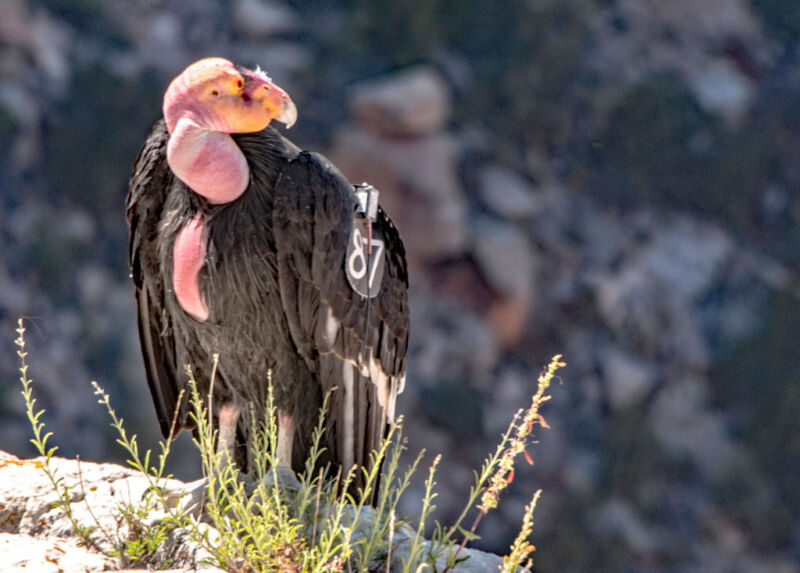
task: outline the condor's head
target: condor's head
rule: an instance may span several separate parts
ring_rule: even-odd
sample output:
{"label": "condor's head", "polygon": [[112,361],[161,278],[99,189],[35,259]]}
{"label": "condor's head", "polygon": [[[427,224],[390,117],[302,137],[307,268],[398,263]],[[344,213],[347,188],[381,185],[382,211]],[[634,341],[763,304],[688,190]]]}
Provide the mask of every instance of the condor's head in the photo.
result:
{"label": "condor's head", "polygon": [[167,90],[164,99],[163,110],[168,129],[172,134],[181,119],[190,119],[205,129],[228,133],[243,133],[261,131],[274,119],[283,122],[288,128],[296,122],[297,114],[295,106],[285,91],[275,85],[265,73],[259,70],[254,71],[236,66],[224,58],[206,58],[192,64],[173,80]]}
{"label": "condor's head", "polygon": [[296,107],[285,91],[275,85],[265,73],[238,67],[224,58],[207,58],[192,64],[171,82],[164,96],[163,111],[170,138],[167,149],[168,162],[174,173],[193,190],[213,203],[226,203],[238,197],[246,189],[249,179],[249,171],[245,158],[229,134],[256,132],[266,128],[274,119],[291,128],[297,118]]}

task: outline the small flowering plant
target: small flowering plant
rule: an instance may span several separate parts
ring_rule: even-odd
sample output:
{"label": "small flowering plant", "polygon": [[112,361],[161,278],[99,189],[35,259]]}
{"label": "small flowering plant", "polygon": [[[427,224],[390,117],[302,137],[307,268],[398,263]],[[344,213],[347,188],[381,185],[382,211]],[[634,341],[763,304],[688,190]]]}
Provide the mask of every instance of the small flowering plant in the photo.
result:
{"label": "small flowering plant", "polygon": [[[533,460],[526,447],[535,425],[550,428],[545,419],[539,412],[540,407],[551,398],[548,391],[558,369],[567,365],[562,360],[562,355],[556,355],[538,378],[537,391],[533,396],[529,407],[516,413],[495,452],[484,464],[481,473],[476,475],[476,482],[471,491],[468,503],[455,524],[434,541],[447,542],[459,531],[463,536],[461,543],[456,552],[448,554],[446,573],[459,562],[458,556],[468,541],[477,538],[475,532],[482,519],[488,512],[497,507],[500,494],[514,480],[514,463],[518,455],[523,453],[528,463],[532,465]],[[541,492],[540,490],[534,494],[530,503],[526,508],[523,525],[511,548],[511,552],[504,559],[502,570],[506,572],[512,572],[525,560],[524,568],[530,567],[532,560],[529,555],[536,549],[528,540],[532,531],[533,521],[532,515]],[[475,502],[478,512],[469,530],[465,530],[460,525]]]}

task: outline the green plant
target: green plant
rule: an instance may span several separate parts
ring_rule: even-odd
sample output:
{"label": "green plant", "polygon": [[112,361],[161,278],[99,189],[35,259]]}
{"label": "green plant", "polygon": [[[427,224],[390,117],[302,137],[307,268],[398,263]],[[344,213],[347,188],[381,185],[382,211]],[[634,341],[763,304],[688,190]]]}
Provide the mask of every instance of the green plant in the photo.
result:
{"label": "green plant", "polygon": [[[160,544],[166,540],[170,523],[160,523],[153,526],[144,521],[155,506],[148,495],[140,504],[127,503],[119,505],[118,527],[114,535],[103,527],[88,504],[86,508],[92,519],[93,525],[82,524],[78,519],[73,508],[72,500],[76,497],[75,487],[80,489],[81,498],[86,499],[83,480],[78,462],[78,485],[69,485],[53,463],[53,456],[59,447],[55,446],[48,447],[48,443],[53,434],[45,431],[45,424],[41,419],[46,410],[36,408],[36,400],[32,394],[32,382],[27,373],[24,324],[20,318],[18,323],[16,344],[18,348],[20,379],[23,388],[21,392],[26,406],[26,411],[34,436],[31,441],[43,459],[40,466],[52,485],[57,497],[54,506],[62,510],[72,526],[74,534],[87,546],[101,553],[119,558],[125,566],[158,566],[162,568],[170,566],[169,560],[155,565],[153,558]],[[133,460],[139,460],[136,439],[126,440],[122,419],[117,418],[115,412],[111,409],[108,397],[95,382],[96,392],[102,396],[100,402],[106,405],[117,429],[123,437],[119,442],[129,450]],[[166,441],[163,445],[158,468],[150,468],[161,479],[170,444]],[[149,467],[147,462],[135,467],[149,476],[143,469]],[[150,452],[145,456],[148,461]]]}
{"label": "green plant", "polygon": [[94,528],[85,526],[79,523],[72,509],[71,501],[74,487],[66,483],[65,479],[59,475],[58,468],[54,467],[52,460],[54,454],[58,450],[57,446],[47,447],[48,441],[52,436],[52,432],[44,432],[45,423],[40,419],[46,410],[36,410],[36,400],[32,395],[32,380],[28,378],[24,335],[25,331],[23,321],[19,318],[17,330],[18,336],[15,342],[18,348],[17,352],[20,362],[20,381],[23,388],[21,392],[26,406],[26,413],[33,431],[34,437],[30,440],[44,460],[41,464],[41,468],[53,486],[58,498],[54,505],[63,511],[69,520],[75,533],[83,543],[92,548],[99,549],[92,535]]}
{"label": "green plant", "polygon": [[154,524],[149,524],[147,519],[152,509],[151,504],[146,502],[137,504],[127,503],[119,505],[118,526],[126,531],[125,536],[121,537],[115,547],[110,554],[119,558],[123,565],[127,567],[142,567],[155,566],[155,568],[169,568],[172,564],[172,558],[161,559],[157,556],[158,550],[169,538],[169,532],[172,526],[167,522],[158,522]]}
{"label": "green plant", "polygon": [[[136,435],[129,437],[124,427],[124,419],[120,418],[112,406],[108,395],[98,383],[92,382],[99,404],[104,405],[119,436],[116,440],[128,453],[128,464],[147,478],[149,487],[147,494],[137,503],[128,502],[118,505],[117,532],[113,539],[112,548],[107,554],[118,558],[126,566],[134,567],[167,568],[173,563],[171,557],[161,558],[158,553],[158,549],[169,537],[169,531],[185,525],[183,518],[175,511],[166,519],[150,524],[148,518],[153,511],[170,507],[164,491],[164,482],[172,476],[165,475],[166,462],[170,451],[171,440],[159,441],[160,452],[156,466],[150,464],[152,450],[146,450],[143,460],[140,454]],[[178,404],[182,400],[183,392],[178,397]],[[174,431],[175,418],[171,427]]]}
{"label": "green plant", "polygon": [[[561,355],[555,355],[545,370],[539,375],[537,391],[532,398],[531,405],[525,410],[520,410],[516,413],[495,452],[484,464],[480,473],[475,473],[475,482],[470,491],[469,499],[458,519],[450,528],[443,530],[437,523],[437,530],[431,543],[435,548],[433,555],[435,559],[446,552],[447,556],[446,572],[458,563],[458,557],[468,541],[477,538],[476,529],[483,517],[497,506],[500,494],[514,479],[514,459],[523,452],[528,462],[532,464],[532,459],[526,450],[527,441],[535,424],[548,428],[546,420],[538,411],[541,405],[550,399],[547,391],[558,369],[566,365],[561,360]],[[478,510],[468,531],[461,525],[469,512],[473,507]],[[457,533],[461,533],[461,542],[456,551],[452,552],[452,542]]]}
{"label": "green plant", "polygon": [[518,566],[525,562],[524,567],[529,568],[532,564],[532,559],[529,555],[535,550],[535,546],[530,543],[529,538],[532,533],[533,525],[533,514],[542,490],[537,490],[534,495],[531,501],[526,507],[522,526],[511,547],[510,553],[503,557],[502,573],[511,573],[515,571]]}
{"label": "green plant", "polygon": [[[429,467],[420,514],[415,528],[397,515],[398,504],[425,452],[420,452],[408,469],[399,471],[400,454],[406,449],[401,418],[390,430],[380,449],[372,454],[369,468],[352,468],[329,478],[315,469],[321,453],[329,393],[325,398],[313,435],[312,449],[296,491],[280,486],[274,470],[277,435],[276,411],[268,378],[268,403],[262,423],[253,429],[253,453],[257,462],[252,476],[243,476],[226,453],[217,451],[217,434],[210,417],[211,397],[200,396],[190,367],[186,367],[192,417],[196,426],[195,441],[202,458],[206,483],[205,516],[213,526],[212,530],[171,500],[165,468],[171,441],[160,441],[158,459],[153,463],[152,449],[141,452],[136,435],[129,437],[106,392],[93,381],[98,401],[106,408],[131,467],[145,475],[150,489],[138,502],[118,505],[117,530],[112,536],[88,508],[95,525],[79,524],[70,502],[74,486],[67,485],[50,461],[57,448],[46,446],[53,433],[44,432],[43,410],[37,411],[25,360],[24,329],[20,320],[17,341],[23,394],[34,435],[32,441],[45,459],[42,466],[59,497],[56,505],[66,513],[76,534],[90,547],[119,559],[124,566],[163,568],[174,564],[170,551],[160,550],[170,542],[172,531],[180,529],[207,551],[213,564],[232,572],[302,571],[319,572],[391,570],[393,552],[400,543],[407,542],[406,554],[399,560],[403,573],[417,572],[424,563],[434,567],[443,560],[445,572],[467,558],[460,555],[467,542],[477,538],[476,530],[483,517],[497,506],[500,494],[514,478],[514,460],[521,452],[533,463],[525,447],[535,425],[548,426],[538,409],[549,399],[547,391],[557,369],[564,366],[557,355],[538,379],[538,389],[529,407],[516,413],[496,450],[477,473],[465,507],[454,524],[446,528],[437,522],[430,543],[423,536],[426,524],[435,508],[435,475],[442,458],[437,455]],[[529,567],[534,546],[529,542],[538,492],[527,507],[522,527],[503,564],[503,571],[513,571],[523,560]],[[354,496],[347,491],[356,471],[364,472],[365,484]],[[471,513],[475,514],[470,528],[461,525]],[[153,511],[163,516],[153,523]],[[385,485],[373,496],[379,481]],[[375,508],[367,503],[375,497]],[[213,374],[219,359],[215,355]]]}

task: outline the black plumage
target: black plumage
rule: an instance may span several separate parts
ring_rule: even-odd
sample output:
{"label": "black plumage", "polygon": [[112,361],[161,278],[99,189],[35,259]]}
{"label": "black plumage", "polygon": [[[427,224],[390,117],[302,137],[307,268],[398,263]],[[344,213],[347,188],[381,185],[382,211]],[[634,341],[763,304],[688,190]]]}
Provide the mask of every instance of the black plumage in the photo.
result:
{"label": "black plumage", "polygon": [[[213,388],[215,415],[223,404],[235,404],[241,412],[237,428],[236,461],[245,472],[251,468],[249,411],[263,412],[271,370],[276,405],[296,419],[292,466],[298,472],[303,466],[324,393],[335,386],[326,426],[322,464],[367,466],[370,451],[379,445],[392,419],[395,399],[404,382],[408,332],[407,276],[403,245],[395,227],[383,211],[379,211],[374,230],[383,238],[385,270],[376,295],[368,301],[351,288],[345,273],[346,253],[357,206],[353,186],[321,155],[303,152],[271,127],[257,133],[233,135],[250,168],[250,183],[242,197],[223,205],[213,205],[187,187],[172,172],[165,157],[169,134],[162,119],[152,129],[134,165],[126,207],[130,236],[130,265],[136,289],[140,337],[147,379],[162,432],[167,435],[177,408],[177,428],[192,428],[185,399],[179,406],[177,396],[186,383],[185,364],[192,365],[201,394],[209,391],[212,355],[219,352],[219,365]],[[172,290],[172,256],[176,235],[200,212],[209,244],[198,282],[210,313],[204,322],[185,313]]]}

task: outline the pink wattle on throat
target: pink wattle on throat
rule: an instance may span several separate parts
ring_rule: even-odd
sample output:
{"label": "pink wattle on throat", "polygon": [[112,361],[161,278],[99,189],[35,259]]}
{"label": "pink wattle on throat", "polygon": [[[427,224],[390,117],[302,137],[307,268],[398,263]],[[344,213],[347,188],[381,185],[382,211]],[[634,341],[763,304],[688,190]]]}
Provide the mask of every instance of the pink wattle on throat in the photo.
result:
{"label": "pink wattle on throat", "polygon": [[202,220],[202,214],[199,213],[178,232],[173,248],[173,255],[172,276],[174,292],[179,303],[183,310],[198,320],[203,321],[208,320],[209,312],[199,286],[199,273],[204,264],[207,250],[207,239],[204,235],[204,228]]}
{"label": "pink wattle on throat", "polygon": [[[174,122],[170,121],[170,138],[167,145],[167,160],[174,174],[196,193],[202,196],[212,204],[222,204],[232,202],[244,193],[249,183],[249,168],[243,153],[228,133],[207,128],[200,124],[190,112]],[[172,286],[178,303],[185,312],[200,321],[208,320],[209,312],[199,285],[199,274],[205,263],[208,239],[204,234],[202,214],[198,214],[180,230],[173,246]]]}
{"label": "pink wattle on throat", "polygon": [[178,120],[170,136],[167,147],[167,157],[170,167],[177,177],[195,192],[214,204],[224,204],[235,200],[245,191],[249,183],[249,168],[243,153],[229,134],[205,128],[192,119],[185,117]]}

